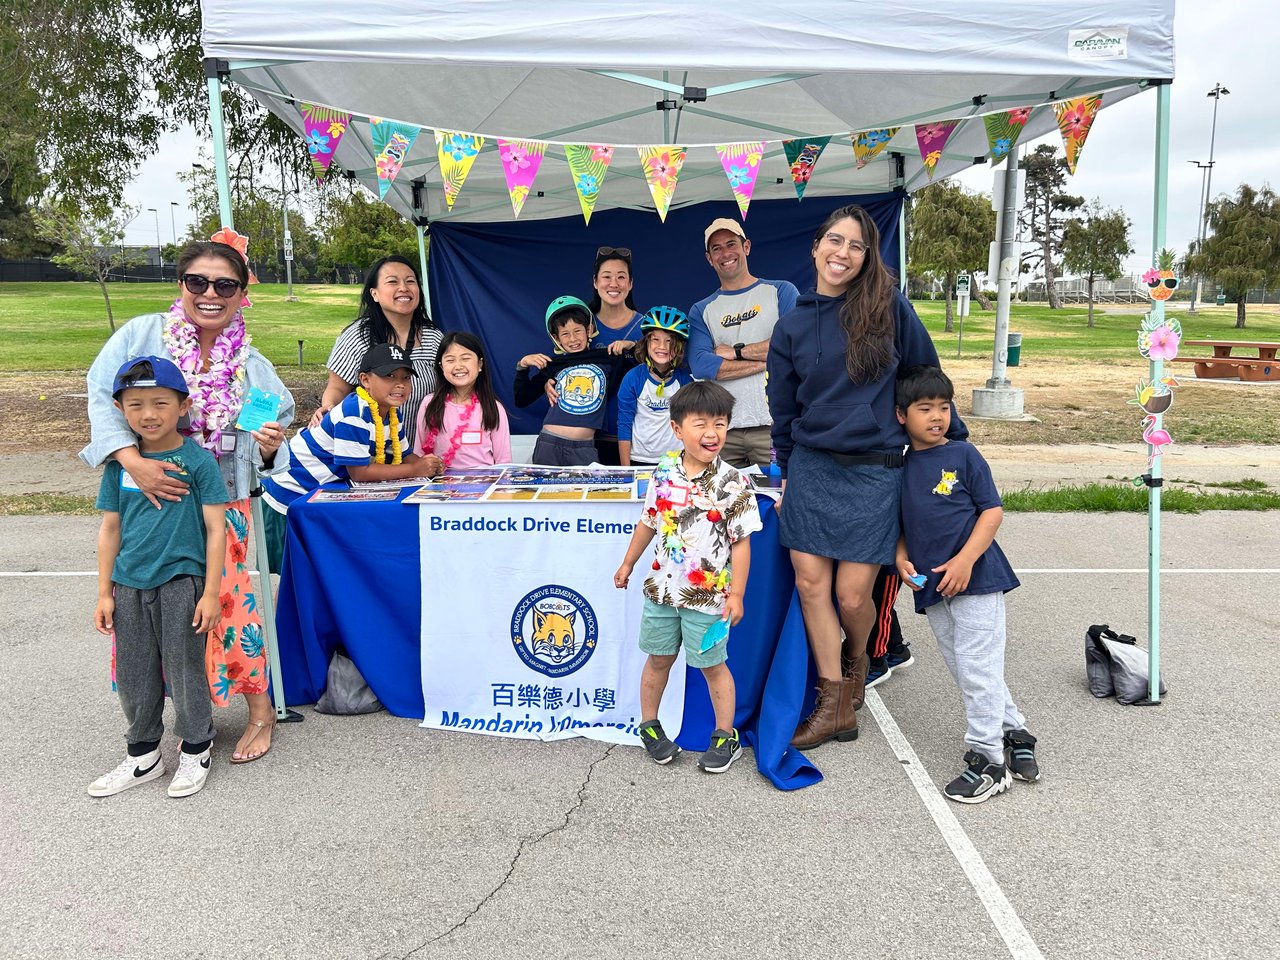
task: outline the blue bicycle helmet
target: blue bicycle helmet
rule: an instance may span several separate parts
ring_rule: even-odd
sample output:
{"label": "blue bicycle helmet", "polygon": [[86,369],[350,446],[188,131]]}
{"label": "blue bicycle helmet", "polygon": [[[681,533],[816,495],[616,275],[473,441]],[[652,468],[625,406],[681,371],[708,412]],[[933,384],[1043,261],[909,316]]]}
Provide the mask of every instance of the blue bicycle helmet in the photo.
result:
{"label": "blue bicycle helmet", "polygon": [[673,306],[654,306],[645,314],[640,326],[642,333],[652,330],[661,330],[672,334],[687,341],[689,334],[688,319],[684,312]]}

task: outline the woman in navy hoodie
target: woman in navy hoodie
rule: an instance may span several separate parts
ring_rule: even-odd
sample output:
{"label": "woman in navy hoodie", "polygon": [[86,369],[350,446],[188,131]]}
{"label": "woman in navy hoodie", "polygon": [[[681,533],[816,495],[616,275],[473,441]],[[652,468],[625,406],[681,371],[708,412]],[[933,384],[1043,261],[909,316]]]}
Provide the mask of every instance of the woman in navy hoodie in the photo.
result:
{"label": "woman in navy hoodie", "polygon": [[[772,335],[767,364],[773,443],[784,483],[780,511],[780,541],[790,550],[808,638],[819,677],[817,700],[811,715],[798,725],[792,744],[803,749],[835,739],[848,742],[859,735],[855,710],[862,705],[867,669],[866,644],[875,617],[871,589],[882,564],[893,564],[898,537],[902,454],[908,438],[895,415],[895,383],[898,370],[919,364],[940,365],[930,337],[880,256],[878,229],[863,207],[852,205],[834,211],[816,232],[812,246],[817,288],[800,297],[795,308],[779,320]],[[968,432],[956,416],[950,434],[962,438]],[[847,637],[842,649],[841,626]]]}

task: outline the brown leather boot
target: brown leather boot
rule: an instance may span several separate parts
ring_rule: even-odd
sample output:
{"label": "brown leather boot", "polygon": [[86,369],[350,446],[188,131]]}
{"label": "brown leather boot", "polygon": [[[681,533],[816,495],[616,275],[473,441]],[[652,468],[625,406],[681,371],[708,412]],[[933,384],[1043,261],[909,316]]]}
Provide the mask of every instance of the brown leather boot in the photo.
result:
{"label": "brown leather boot", "polygon": [[854,740],[858,737],[858,723],[852,700],[853,684],[851,680],[830,680],[818,678],[818,696],[812,713],[797,726],[791,745],[800,749],[805,749],[825,743],[833,739],[843,742]]}
{"label": "brown leather boot", "polygon": [[852,683],[851,698],[854,711],[862,709],[865,698],[865,686],[869,668],[869,656],[864,653],[852,666],[851,670],[845,674],[845,679]]}

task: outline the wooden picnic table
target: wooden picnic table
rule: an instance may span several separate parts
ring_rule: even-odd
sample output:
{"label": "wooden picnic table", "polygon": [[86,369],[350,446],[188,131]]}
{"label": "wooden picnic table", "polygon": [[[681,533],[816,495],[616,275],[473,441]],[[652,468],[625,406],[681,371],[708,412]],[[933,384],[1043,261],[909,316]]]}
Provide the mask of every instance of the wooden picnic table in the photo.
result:
{"label": "wooden picnic table", "polygon": [[[1200,378],[1237,378],[1248,381],[1280,381],[1280,366],[1276,358],[1280,343],[1275,342],[1236,340],[1182,340],[1183,345],[1212,347],[1213,357],[1175,357],[1174,362],[1194,363],[1196,376]],[[1242,354],[1237,351],[1256,350],[1256,356]]]}

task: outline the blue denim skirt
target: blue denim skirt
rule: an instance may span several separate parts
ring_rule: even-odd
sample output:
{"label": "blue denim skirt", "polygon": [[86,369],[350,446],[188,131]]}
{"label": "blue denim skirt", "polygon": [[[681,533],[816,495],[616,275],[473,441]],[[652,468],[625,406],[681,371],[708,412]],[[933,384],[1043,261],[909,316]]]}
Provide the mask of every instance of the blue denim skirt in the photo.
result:
{"label": "blue denim skirt", "polygon": [[825,452],[797,444],[789,459],[787,483],[780,513],[779,532],[781,546],[818,556],[851,562],[885,565],[893,565],[899,536],[902,470],[881,465],[840,465]]}

